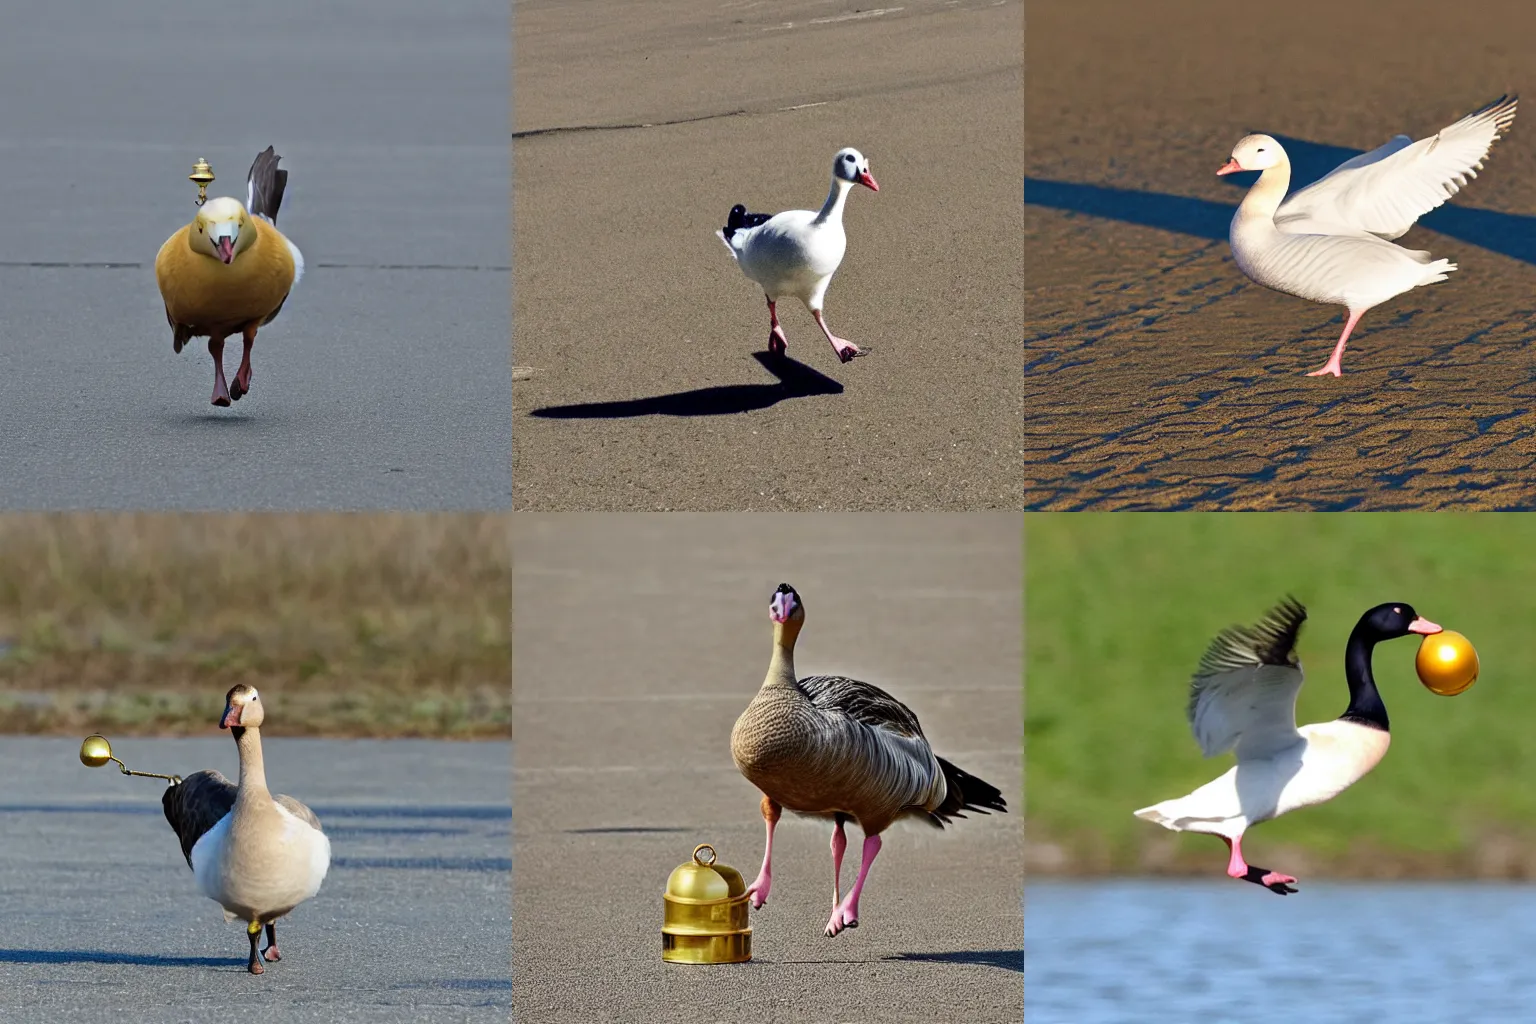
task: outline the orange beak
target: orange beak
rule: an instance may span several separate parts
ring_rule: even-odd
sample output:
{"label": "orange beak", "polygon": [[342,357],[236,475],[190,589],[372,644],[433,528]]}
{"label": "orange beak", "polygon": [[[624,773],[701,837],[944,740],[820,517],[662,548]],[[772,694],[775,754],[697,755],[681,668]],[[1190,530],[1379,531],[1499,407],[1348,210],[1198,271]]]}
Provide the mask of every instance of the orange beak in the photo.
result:
{"label": "orange beak", "polygon": [[219,725],[221,729],[236,727],[240,726],[242,705],[227,704]]}
{"label": "orange beak", "polygon": [[1230,159],[1215,173],[1219,176],[1221,176],[1236,172],[1240,172],[1244,170],[1239,164],[1235,157]]}

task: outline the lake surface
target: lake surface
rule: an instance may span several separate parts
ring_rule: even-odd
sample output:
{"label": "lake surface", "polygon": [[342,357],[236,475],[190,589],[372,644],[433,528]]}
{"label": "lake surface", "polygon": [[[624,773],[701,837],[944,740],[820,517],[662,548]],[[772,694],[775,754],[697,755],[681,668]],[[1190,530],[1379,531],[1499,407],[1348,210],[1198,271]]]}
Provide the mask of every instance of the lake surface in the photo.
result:
{"label": "lake surface", "polygon": [[1029,1024],[1319,1024],[1329,1022],[1448,1024],[1536,1020],[1536,886],[1492,883],[1301,883],[1301,892],[1280,899],[1260,888],[1219,877],[1209,880],[1126,879],[1030,883],[1025,890],[1025,1017]]}

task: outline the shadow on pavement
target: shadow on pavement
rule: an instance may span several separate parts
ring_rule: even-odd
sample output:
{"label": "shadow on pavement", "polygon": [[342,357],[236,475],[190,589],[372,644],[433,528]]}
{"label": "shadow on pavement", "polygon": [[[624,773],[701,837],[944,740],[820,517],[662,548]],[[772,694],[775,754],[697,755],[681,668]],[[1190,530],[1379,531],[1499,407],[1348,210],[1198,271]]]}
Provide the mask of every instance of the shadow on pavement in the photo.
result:
{"label": "shadow on pavement", "polygon": [[907,953],[885,958],[891,961],[926,962],[962,964],[997,967],[1023,973],[1023,950],[1013,949],[1011,950],[957,951],[926,953]]}
{"label": "shadow on pavement", "polygon": [[147,966],[200,967],[246,966],[246,959],[238,957],[182,957],[85,950],[0,949],[0,963],[40,964],[93,963]]}
{"label": "shadow on pavement", "polygon": [[531,411],[529,415],[541,418],[590,419],[667,415],[683,417],[734,414],[766,408],[786,399],[819,395],[841,394],[844,389],[841,383],[794,359],[765,352],[755,352],[752,357],[779,380],[774,384],[747,384],[719,386],[639,399],[545,407]]}

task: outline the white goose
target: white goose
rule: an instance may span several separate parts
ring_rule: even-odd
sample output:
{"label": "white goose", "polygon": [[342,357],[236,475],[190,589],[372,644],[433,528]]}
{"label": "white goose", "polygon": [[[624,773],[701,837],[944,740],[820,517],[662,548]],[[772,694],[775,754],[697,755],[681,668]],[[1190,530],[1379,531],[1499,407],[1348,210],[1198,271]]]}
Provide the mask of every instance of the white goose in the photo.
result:
{"label": "white goose", "polygon": [[1428,138],[1414,142],[1402,134],[1375,150],[1350,159],[1318,181],[1286,198],[1291,166],[1283,147],[1270,136],[1255,133],[1240,140],[1217,175],[1256,170],[1263,172],[1241,204],[1231,223],[1230,241],[1236,263],[1254,281],[1271,289],[1319,302],[1345,306],[1349,316],[1328,364],[1308,374],[1342,376],[1341,358],[1351,332],[1365,311],[1413,288],[1444,280],[1457,266],[1446,259],[1432,260],[1430,252],[1403,248],[1388,241],[1404,235],[1420,217],[1443,204],[1480,170],[1492,145],[1515,116],[1517,98],[1503,97]]}
{"label": "white goose", "polygon": [[776,301],[783,296],[797,297],[806,305],[843,363],[868,352],[830,333],[822,314],[824,294],[847,249],[842,217],[843,208],[852,185],[860,184],[878,192],[879,186],[870,174],[867,160],[856,149],[844,148],[834,156],[831,188],[821,211],[791,210],[772,215],[748,213],[742,204],[732,207],[726,227],[716,232],[736,259],[743,273],[763,288],[770,313],[771,325],[769,352],[783,355],[788,345],[776,314]]}
{"label": "white goose", "polygon": [[1295,809],[1327,801],[1364,776],[1384,757],[1390,742],[1388,716],[1371,674],[1371,656],[1376,643],[1414,633],[1428,635],[1440,632],[1441,627],[1421,617],[1406,603],[1382,604],[1367,611],[1354,627],[1345,649],[1345,671],[1351,701],[1339,720],[1296,727],[1294,705],[1304,677],[1293,646],[1307,613],[1302,605],[1288,598],[1253,628],[1235,627],[1222,632],[1210,645],[1191,684],[1187,715],[1194,734],[1207,758],[1233,749],[1238,763],[1225,774],[1187,795],[1135,811],[1135,815],[1173,830],[1215,834],[1229,846],[1228,876],[1253,882],[1280,894],[1294,893],[1295,878],[1245,863],[1240,842],[1247,828]]}
{"label": "white goose", "polygon": [[240,684],[229,691],[219,728],[229,728],[236,740],[241,764],[238,787],[215,770],[199,771],[167,789],[162,799],[165,816],[180,838],[182,850],[202,892],[225,908],[225,920],[239,918],[248,922],[250,974],[264,973],[256,948],[263,925],[269,943],[261,954],[269,961],[279,960],[274,921],[317,893],[330,865],[330,845],[314,812],[290,796],[271,794],[267,788],[259,732],[264,716],[256,689]]}

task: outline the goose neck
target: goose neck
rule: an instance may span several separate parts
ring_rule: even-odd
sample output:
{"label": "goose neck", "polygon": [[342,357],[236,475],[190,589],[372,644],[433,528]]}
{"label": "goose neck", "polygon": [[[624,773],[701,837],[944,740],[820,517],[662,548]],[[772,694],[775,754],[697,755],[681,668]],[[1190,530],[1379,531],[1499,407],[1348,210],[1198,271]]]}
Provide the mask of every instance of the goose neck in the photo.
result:
{"label": "goose neck", "polygon": [[1346,648],[1345,659],[1346,679],[1350,693],[1350,704],[1341,718],[1388,731],[1389,723],[1386,709],[1373,677],[1372,668],[1372,655],[1377,638],[1358,624],[1351,634]]}
{"label": "goose neck", "polygon": [[1260,219],[1271,221],[1285,197],[1289,186],[1290,168],[1288,160],[1283,161],[1263,171],[1258,180],[1250,189],[1239,207],[1238,215],[1244,219]]}
{"label": "goose neck", "polygon": [[840,222],[846,199],[853,183],[834,177],[828,196],[816,219],[816,223],[825,223],[829,221]]}
{"label": "goose neck", "polygon": [[254,727],[236,727],[232,730],[235,734],[240,763],[237,802],[246,801],[248,794],[252,797],[268,794],[259,730]]}
{"label": "goose neck", "polygon": [[786,685],[794,686],[796,679],[794,661],[794,648],[799,630],[798,624],[794,623],[775,623],[773,648],[768,672],[763,686]]}

